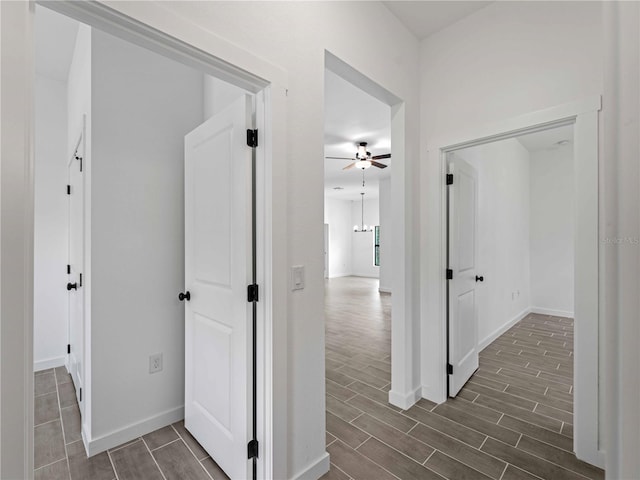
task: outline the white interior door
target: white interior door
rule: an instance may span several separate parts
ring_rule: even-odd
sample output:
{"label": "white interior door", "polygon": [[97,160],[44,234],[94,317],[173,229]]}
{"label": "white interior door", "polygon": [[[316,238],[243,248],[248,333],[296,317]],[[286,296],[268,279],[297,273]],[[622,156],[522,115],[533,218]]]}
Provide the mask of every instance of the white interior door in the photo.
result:
{"label": "white interior door", "polygon": [[479,357],[477,335],[476,268],[477,218],[477,174],[474,168],[466,162],[450,154],[448,161],[448,172],[453,175],[453,184],[448,186],[449,216],[449,267],[453,277],[448,281],[449,363],[453,369],[449,371],[449,396],[455,396],[479,366]]}
{"label": "white interior door", "polygon": [[324,224],[324,278],[329,278],[329,224]]}
{"label": "white interior door", "polygon": [[83,286],[84,258],[84,191],[83,174],[84,134],[80,139],[75,153],[70,160],[68,166],[68,197],[69,201],[68,260],[68,279],[67,288],[69,300],[69,350],[67,368],[73,380],[81,413],[83,413],[82,392],[84,377],[83,349],[84,323],[84,290]]}
{"label": "white interior door", "polygon": [[185,302],[185,346],[186,350],[185,373],[185,426],[232,480],[249,478],[250,462],[247,457],[250,422],[251,374],[250,351],[250,305],[247,300],[247,289],[251,276],[251,151],[246,142],[246,129],[251,127],[251,97],[244,96],[185,136],[185,282],[191,298]]}

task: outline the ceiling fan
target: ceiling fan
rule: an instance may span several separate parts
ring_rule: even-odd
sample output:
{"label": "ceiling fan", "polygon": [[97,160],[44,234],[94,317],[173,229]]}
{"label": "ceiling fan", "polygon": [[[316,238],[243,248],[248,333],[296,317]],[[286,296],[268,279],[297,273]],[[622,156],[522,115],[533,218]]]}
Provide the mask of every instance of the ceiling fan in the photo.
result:
{"label": "ceiling fan", "polygon": [[328,159],[353,160],[353,162],[342,169],[346,170],[354,168],[359,168],[363,170],[373,166],[383,169],[388,166],[376,161],[377,160],[391,158],[391,153],[373,156],[366,150],[367,142],[359,142],[355,158],[341,157],[324,157]]}

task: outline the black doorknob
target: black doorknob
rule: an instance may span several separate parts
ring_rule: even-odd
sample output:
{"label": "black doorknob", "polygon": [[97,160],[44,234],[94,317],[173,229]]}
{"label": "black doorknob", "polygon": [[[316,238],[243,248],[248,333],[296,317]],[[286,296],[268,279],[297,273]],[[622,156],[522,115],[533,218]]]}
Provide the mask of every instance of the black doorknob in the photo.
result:
{"label": "black doorknob", "polygon": [[77,290],[77,283],[67,283],[67,289],[68,291],[73,290],[71,289]]}
{"label": "black doorknob", "polygon": [[187,291],[184,293],[179,293],[178,297],[180,301],[184,301],[185,300],[189,301],[190,299],[190,293],[191,292]]}
{"label": "black doorknob", "polygon": [[478,282],[482,282],[484,281],[484,277],[482,276],[477,276],[476,274],[475,280],[476,282],[480,281]]}

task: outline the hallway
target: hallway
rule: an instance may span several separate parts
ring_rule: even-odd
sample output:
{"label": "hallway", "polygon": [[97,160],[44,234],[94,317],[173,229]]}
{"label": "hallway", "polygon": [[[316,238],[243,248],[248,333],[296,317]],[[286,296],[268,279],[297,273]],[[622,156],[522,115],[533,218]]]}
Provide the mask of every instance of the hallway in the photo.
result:
{"label": "hallway", "polygon": [[530,314],[484,349],[480,355],[480,367],[457,397],[439,406],[423,399],[406,411],[386,403],[390,386],[390,296],[377,293],[377,279],[342,277],[325,281],[327,429],[327,449],[331,457],[331,470],[324,479],[479,479],[509,480],[524,479],[603,479],[604,471],[578,460],[572,452],[573,416],[573,319]]}

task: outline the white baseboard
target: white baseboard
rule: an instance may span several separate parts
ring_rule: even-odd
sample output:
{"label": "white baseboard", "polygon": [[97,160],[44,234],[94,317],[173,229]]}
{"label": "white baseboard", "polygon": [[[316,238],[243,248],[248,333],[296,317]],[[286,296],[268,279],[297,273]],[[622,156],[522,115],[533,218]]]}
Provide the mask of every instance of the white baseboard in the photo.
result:
{"label": "white baseboard", "polygon": [[532,309],[528,307],[514,317],[505,324],[497,329],[479,342],[478,348],[480,352],[481,351],[490,344],[496,339],[510,328],[516,323],[531,313]]}
{"label": "white baseboard", "polygon": [[317,480],[329,471],[330,466],[330,462],[329,453],[325,452],[320,458],[313,462],[307,467],[293,477],[291,477],[295,480]]}
{"label": "white baseboard", "polygon": [[531,307],[531,313],[534,313],[544,315],[548,315],[574,319],[574,312],[559,310],[550,309],[538,307]]}
{"label": "white baseboard", "polygon": [[426,399],[438,404],[443,403],[447,400],[446,395],[440,392],[434,392],[432,388],[424,385],[421,389],[421,396]]}
{"label": "white baseboard", "polygon": [[389,393],[389,403],[405,410],[409,409],[412,406],[421,398],[421,386],[412,391],[402,394],[404,393],[397,392],[392,389]]}
{"label": "white baseboard", "polygon": [[354,273],[349,276],[364,278],[372,278],[379,279],[379,275],[363,274],[358,273]]}
{"label": "white baseboard", "polygon": [[141,436],[184,419],[184,407],[182,406],[164,412],[136,423],[131,424],[123,428],[106,434],[96,438],[89,438],[89,433],[83,428],[82,434],[83,440],[88,456],[92,456],[135,439]]}
{"label": "white baseboard", "polygon": [[66,355],[59,357],[51,358],[44,360],[34,361],[34,372],[37,372],[43,370],[64,366],[66,361]]}
{"label": "white baseboard", "polygon": [[330,279],[334,278],[338,278],[351,276],[351,274],[349,273],[339,273],[337,274],[330,274],[328,278]]}
{"label": "white baseboard", "polygon": [[386,287],[379,287],[378,289],[379,293],[391,294],[391,289]]}

